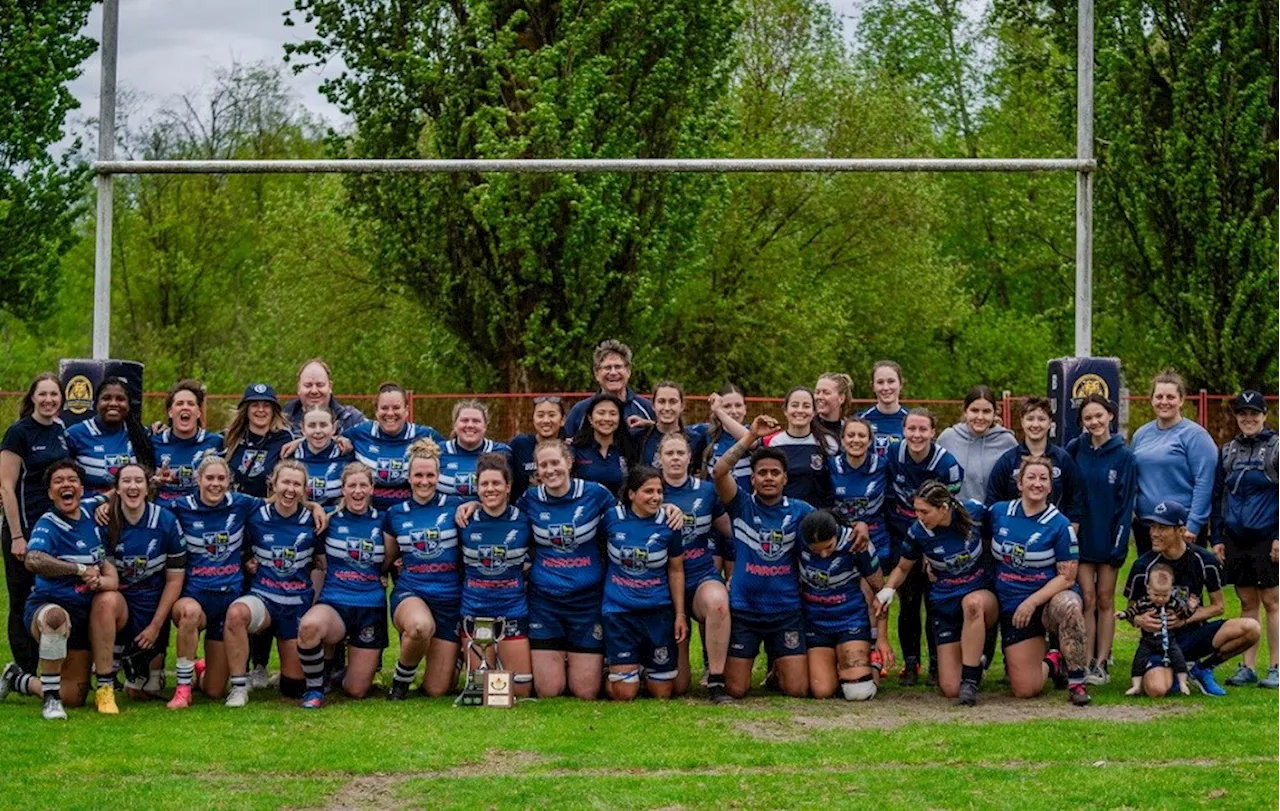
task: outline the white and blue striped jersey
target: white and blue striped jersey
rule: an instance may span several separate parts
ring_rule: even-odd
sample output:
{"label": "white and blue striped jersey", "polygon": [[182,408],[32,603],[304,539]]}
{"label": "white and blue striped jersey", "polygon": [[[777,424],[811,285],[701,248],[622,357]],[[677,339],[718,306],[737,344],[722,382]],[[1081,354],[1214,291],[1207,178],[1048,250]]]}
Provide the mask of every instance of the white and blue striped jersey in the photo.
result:
{"label": "white and blue striped jersey", "polygon": [[119,576],[119,590],[128,598],[138,597],[159,598],[166,580],[165,570],[171,568],[184,568],[186,549],[181,528],[172,511],[148,502],[138,523],[129,523],[127,518],[123,519],[119,538],[110,556]]}
{"label": "white and blue striped jersey", "polygon": [[619,505],[605,513],[605,527],[608,561],[604,590],[602,614],[616,614],[660,608],[672,605],[667,567],[670,560],[681,556],[683,551],[681,533],[668,527],[665,513],[660,510],[650,517],[639,517],[629,506]]}
{"label": "white and blue striped jersey", "polygon": [[229,491],[217,505],[208,506],[196,495],[187,496],[169,504],[183,532],[188,559],[188,571],[184,589],[197,589],[207,591],[239,591],[243,585],[242,570],[242,554],[245,527],[250,514],[265,503],[260,499]]}
{"label": "white and blue striped jersey", "polygon": [[277,604],[286,605],[311,605],[313,592],[310,574],[316,540],[313,514],[300,506],[291,517],[282,516],[273,504],[266,504],[252,513],[247,523],[248,539],[258,566],[250,589],[253,594]]}
{"label": "white and blue striped jersey", "polygon": [[726,507],[732,519],[733,537],[736,563],[730,585],[730,605],[733,612],[749,614],[755,617],[775,617],[800,610],[800,597],[796,564],[799,527],[804,516],[813,511],[813,507],[802,500],[783,497],[773,505],[763,504],[754,494],[740,488],[735,497]]}
{"label": "white and blue striped jersey", "polygon": [[432,499],[424,504],[412,497],[387,510],[385,531],[395,539],[403,566],[395,578],[395,590],[408,590],[423,599],[435,603],[457,605],[461,596],[459,532],[455,522],[457,507],[463,500],[437,491]]}
{"label": "white and blue striped jersey", "polygon": [[1025,515],[1021,499],[994,503],[989,512],[992,537],[992,550],[996,563],[996,591],[1002,612],[1013,612],[1028,597],[1040,589],[1055,576],[1057,564],[1078,560],[1078,544],[1070,522],[1056,507],[1050,504],[1037,515]]}
{"label": "white and blue striped jersey", "polygon": [[384,531],[385,513],[372,506],[360,515],[341,508],[332,514],[325,536],[326,572],[319,600],[332,605],[355,607],[380,607],[386,605],[386,592],[381,581],[382,568],[385,558]]}
{"label": "white and blue striped jersey", "polygon": [[603,567],[600,544],[597,538],[605,512],[616,504],[612,494],[601,484],[571,478],[568,492],[562,496],[554,496],[547,492],[545,485],[531,488],[521,497],[518,508],[530,517],[534,541],[532,564],[529,574],[530,587],[540,593],[563,601],[576,599],[585,602],[593,602],[599,599],[603,576]]}
{"label": "white and blue striped jersey", "polygon": [[473,501],[478,498],[476,487],[476,468],[480,456],[487,453],[500,453],[506,457],[508,465],[511,466],[511,448],[506,444],[485,438],[476,449],[466,449],[455,439],[444,443],[440,460],[438,491],[447,495],[459,497],[467,501]]}
{"label": "white and blue striped jersey", "polygon": [[124,424],[111,431],[100,421],[98,415],[68,427],[65,434],[70,457],[85,470],[85,489],[93,493],[102,494],[114,487],[116,474],[120,468],[137,460]]}

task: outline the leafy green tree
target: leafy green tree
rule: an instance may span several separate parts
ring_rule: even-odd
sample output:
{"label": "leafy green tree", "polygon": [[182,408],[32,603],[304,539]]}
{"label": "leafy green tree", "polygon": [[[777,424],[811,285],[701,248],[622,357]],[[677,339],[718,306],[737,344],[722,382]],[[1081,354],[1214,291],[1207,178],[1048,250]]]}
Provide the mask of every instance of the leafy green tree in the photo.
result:
{"label": "leafy green tree", "polygon": [[[736,17],[729,0],[596,0],[575,4],[508,1],[384,3],[373,0],[295,0],[295,13],[315,24],[317,38],[287,50],[297,69],[341,59],[344,70],[322,86],[328,98],[354,118],[355,133],[333,139],[339,155],[365,158],[561,158],[688,157],[706,154],[723,126],[720,104],[728,82]],[[670,296],[669,274],[698,253],[694,235],[710,178],[638,174],[529,176],[508,174],[354,177],[349,181],[350,209],[361,218],[372,261],[389,283],[403,285],[472,353],[494,364],[501,386],[519,390],[590,382],[584,362],[592,345],[606,335],[635,338],[639,318]]]}
{"label": "leafy green tree", "polygon": [[0,314],[32,321],[48,314],[57,288],[59,258],[73,243],[73,227],[87,174],[69,154],[56,160],[48,150],[63,138],[65,117],[78,106],[66,85],[80,74],[80,64],[94,52],[95,42],[81,35],[93,0],[0,0],[0,133],[0,247]]}

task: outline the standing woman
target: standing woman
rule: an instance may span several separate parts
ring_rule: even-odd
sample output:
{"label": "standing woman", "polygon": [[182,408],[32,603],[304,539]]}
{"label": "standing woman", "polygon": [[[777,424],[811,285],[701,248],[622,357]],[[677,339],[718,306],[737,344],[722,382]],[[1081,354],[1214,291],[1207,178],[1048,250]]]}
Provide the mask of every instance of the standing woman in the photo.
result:
{"label": "standing woman", "polygon": [[[1007,675],[1015,698],[1031,698],[1040,694],[1048,677],[1067,686],[1071,703],[1080,707],[1091,702],[1084,683],[1087,662],[1081,599],[1074,589],[1078,565],[1078,548],[1069,520],[1048,500],[1052,489],[1052,462],[1042,455],[1025,458],[1018,472],[1019,499],[994,503],[989,508],[992,550],[996,563],[996,594],[999,602],[1001,633]],[[1056,636],[1061,650],[1046,652],[1046,633]]]}
{"label": "standing woman", "polygon": [[688,625],[686,616],[682,532],[669,527],[662,510],[664,494],[659,470],[642,464],[629,472],[621,503],[606,512],[604,529],[608,558],[602,605],[603,622],[609,671],[607,691],[613,701],[629,701],[638,696],[642,674],[649,695],[656,698],[671,698],[677,673],[678,644],[687,642]]}
{"label": "standing woman", "polygon": [[994,566],[988,544],[982,536],[987,510],[979,500],[960,501],[943,483],[930,479],[917,492],[914,502],[917,518],[908,531],[899,564],[889,576],[886,588],[877,595],[879,613],[886,614],[894,592],[921,558],[926,560],[934,577],[928,588],[929,611],[936,641],[938,664],[938,686],[945,697],[957,699],[959,705],[976,705],[983,668],[984,643],[989,630],[995,627],[1000,614],[993,579]]}
{"label": "standing woman", "polygon": [[[904,440],[890,449],[888,475],[893,494],[892,508],[889,512],[889,524],[895,558],[904,543],[908,530],[918,517],[914,511],[915,495],[926,482],[933,480],[941,482],[952,494],[958,493],[963,484],[965,472],[955,457],[935,443],[936,416],[926,408],[914,408],[908,414],[903,425]],[[902,582],[900,593],[901,604],[898,620],[899,641],[904,659],[900,680],[904,686],[913,686],[917,683],[920,660],[920,637],[923,629],[930,652],[929,681],[936,681],[937,670],[932,623],[922,629],[920,612],[929,583],[919,561]]]}
{"label": "standing woman", "polygon": [[266,498],[271,473],[280,459],[283,447],[293,439],[272,386],[262,383],[255,383],[246,388],[225,436],[224,453],[232,470],[236,488],[239,492],[260,498]]}
{"label": "standing woman", "polygon": [[996,423],[996,396],[990,388],[979,384],[968,391],[963,402],[963,421],[944,430],[936,443],[951,453],[965,470],[964,482],[957,496],[961,501],[985,501],[989,477],[998,460],[1008,451],[1019,444],[1012,430]]}
{"label": "standing woman", "polygon": [[368,694],[383,651],[388,643],[385,575],[388,567],[384,535],[385,513],[373,506],[374,473],[367,465],[354,461],[343,470],[343,497],[339,509],[331,515],[325,536],[324,580],[318,600],[303,616],[298,631],[298,656],[302,666],[306,688],[301,705],[305,710],[324,707],[326,672],[325,653],[344,640],[350,646],[342,687],[352,698],[363,698]]}
{"label": "standing woman", "polygon": [[1118,575],[1127,555],[1131,522],[1136,494],[1136,471],[1132,454],[1120,435],[1111,433],[1116,410],[1107,398],[1094,393],[1083,400],[1079,413],[1084,433],[1069,443],[1065,451],[1075,460],[1089,508],[1083,513],[1078,535],[1080,559],[1077,580],[1082,595],[1085,626],[1085,651],[1089,661],[1086,683],[1093,685],[1107,684],[1115,629],[1115,594]]}
{"label": "standing woman", "polygon": [[372,507],[384,510],[409,498],[410,490],[407,480],[407,454],[411,445],[420,438],[428,438],[442,444],[445,438],[432,428],[408,422],[408,395],[404,388],[393,382],[380,384],[375,402],[375,417],[343,432],[353,442],[355,459],[370,469],[374,484]]}
{"label": "standing woman", "polygon": [[[702,454],[701,477],[711,480],[711,473],[720,457],[730,450],[746,432],[743,422],[747,412],[744,393],[741,388],[729,382],[709,398],[711,419],[706,428],[705,446]],[[722,571],[726,580],[732,575],[734,549],[730,533],[715,530],[715,551],[717,568]],[[749,457],[743,457],[738,460],[731,472],[739,487],[750,491],[752,474]]]}
{"label": "standing woman", "polygon": [[884,458],[892,445],[903,439],[905,422],[908,412],[901,404],[899,397],[905,384],[901,367],[896,362],[889,360],[880,360],[873,366],[871,377],[872,388],[876,398],[876,403],[858,415],[871,423],[876,431],[876,454]]}
{"label": "standing woman", "polygon": [[841,435],[842,453],[829,459],[833,492],[833,513],[849,526],[859,522],[866,523],[875,554],[886,573],[894,568],[897,561],[885,516],[888,485],[888,463],[873,452],[874,430],[868,421],[860,417],[850,417],[845,421]]}
{"label": "standing woman", "polygon": [[225,642],[230,674],[231,690],[225,703],[229,707],[244,707],[248,700],[249,688],[245,664],[252,639],[265,638],[269,646],[272,634],[276,640],[280,661],[280,691],[285,698],[299,699],[303,692],[303,674],[298,654],[299,622],[311,605],[314,593],[310,575],[317,535],[312,516],[306,508],[306,468],[297,460],[283,460],[270,473],[270,486],[273,502],[252,511],[247,524],[248,547],[251,555],[245,566],[253,578],[246,594],[236,599],[228,609],[225,624]]}
{"label": "standing woman", "polygon": [[483,454],[497,453],[509,458],[511,453],[510,447],[486,437],[489,408],[477,399],[465,399],[455,404],[452,411],[453,430],[451,439],[442,445],[440,459],[439,490],[446,495],[457,496],[466,500],[476,500],[476,464]]}
{"label": "standing woman", "polygon": [[643,464],[657,468],[661,466],[659,447],[661,441],[667,434],[678,433],[683,434],[692,450],[690,475],[694,474],[694,460],[701,458],[707,432],[703,425],[686,426],[683,416],[684,410],[684,390],[678,383],[668,380],[659,383],[654,389],[653,402],[656,416],[654,421],[646,425],[646,421],[639,417],[630,417],[628,427],[632,429],[642,428],[640,443],[642,448],[640,460]]}
{"label": "standing woman", "polygon": [[851,409],[852,403],[852,380],[848,375],[841,373],[830,372],[820,375],[813,390],[816,407],[816,419],[832,436],[840,436],[843,424]]}
{"label": "standing woman", "polygon": [[157,500],[162,506],[171,506],[177,501],[195,493],[197,489],[196,472],[206,456],[219,454],[223,446],[223,438],[220,434],[208,432],[202,427],[205,392],[203,385],[197,380],[185,379],[175,384],[169,391],[166,400],[166,409],[169,426],[151,437],[154,458],[158,467],[154,477],[158,485]]}
{"label": "standing woman", "polygon": [[505,670],[512,673],[513,693],[518,697],[529,697],[533,687],[532,655],[528,635],[528,604],[526,595],[524,569],[528,560],[532,534],[528,515],[510,504],[511,474],[507,460],[500,453],[482,456],[477,465],[477,487],[480,506],[466,529],[460,532],[464,569],[461,612],[464,617],[483,617],[502,618],[502,637],[497,646],[497,656]]}
{"label": "standing woman", "polygon": [[[685,608],[703,628],[702,636],[707,656],[707,684],[712,702],[724,701],[724,672],[730,636],[730,619],[727,589],[715,563],[715,534],[729,536],[731,528],[724,506],[718,499],[714,486],[709,481],[689,475],[691,452],[687,438],[681,432],[663,435],[659,448],[664,500],[683,511],[682,546]],[[688,637],[680,643],[674,695],[684,695],[692,681]]]}
{"label": "standing woman", "polygon": [[157,697],[163,687],[164,661],[170,639],[170,620],[174,607],[182,592],[186,572],[187,551],[181,528],[172,512],[149,501],[150,473],[141,463],[129,462],[117,470],[110,501],[110,513],[104,537],[107,556],[113,561],[119,575],[120,589],[128,610],[128,623],[116,642],[116,658],[125,662],[126,692],[134,699]]}
{"label": "standing woman", "polygon": [[1046,397],[1027,397],[1020,406],[1020,420],[1023,433],[1023,441],[1000,457],[990,472],[986,487],[985,504],[1016,499],[1019,493],[1016,478],[1022,459],[1028,456],[1045,456],[1052,464],[1053,482],[1049,501],[1061,510],[1078,530],[1086,510],[1086,494],[1075,461],[1064,448],[1049,441],[1049,433],[1052,423],[1052,402]]}
{"label": "standing woman", "polygon": [[429,696],[444,696],[453,685],[460,640],[461,561],[456,523],[456,508],[463,500],[440,492],[441,448],[431,439],[420,439],[411,446],[408,457],[411,497],[387,510],[386,527],[389,570],[394,565],[394,585],[391,595],[391,615],[400,637],[400,649],[389,700],[404,700],[423,656],[427,661],[422,690]]}
{"label": "standing woman", "polygon": [[64,426],[59,417],[63,402],[62,390],[57,375],[43,372],[33,380],[21,402],[18,421],[9,426],[0,445],[0,498],[4,512],[3,536],[0,540],[3,551],[9,603],[7,632],[10,649],[19,668],[27,674],[36,673],[37,655],[36,646],[23,622],[23,609],[34,585],[34,576],[24,566],[29,532],[37,520],[54,507],[44,480],[50,465],[69,456]]}
{"label": "standing woman", "polygon": [[1242,605],[1242,617],[1258,620],[1260,604],[1266,608],[1269,666],[1266,676],[1259,682],[1256,670],[1258,643],[1254,644],[1243,653],[1242,662],[1227,684],[1237,686],[1256,683],[1261,687],[1275,689],[1280,685],[1280,642],[1278,638],[1280,603],[1277,586],[1277,553],[1280,518],[1278,513],[1277,434],[1265,426],[1266,406],[1264,396],[1258,391],[1244,391],[1234,402],[1235,417],[1240,433],[1223,447],[1220,456],[1214,502],[1214,551],[1224,566],[1227,582],[1234,584]]}
{"label": "standing woman", "polygon": [[629,469],[636,464],[640,451],[638,444],[622,421],[625,405],[613,395],[601,393],[594,396],[589,402],[581,426],[572,441],[573,473],[575,478],[600,484],[611,493],[619,493]]}
{"label": "standing woman", "polygon": [[552,439],[564,439],[564,429],[565,415],[563,403],[560,397],[552,395],[540,395],[533,398],[533,432],[517,434],[510,442],[513,478],[511,500],[518,500],[530,486],[531,481],[536,477],[536,463],[534,459],[534,450],[539,442]]}
{"label": "standing woman", "polygon": [[838,439],[828,432],[817,419],[814,395],[807,387],[797,386],[790,390],[785,399],[786,428],[762,439],[763,446],[781,450],[787,458],[787,481],[785,493],[786,497],[802,500],[815,507],[829,506],[831,502],[831,485],[827,457],[838,452]]}
{"label": "standing woman", "polygon": [[347,464],[354,460],[354,452],[343,449],[341,443],[335,439],[335,416],[325,404],[311,407],[303,416],[301,424],[303,439],[290,456],[304,465],[307,472],[307,497],[327,508],[336,505],[341,498],[341,475]]}
{"label": "standing woman", "polygon": [[843,526],[825,509],[807,514],[800,523],[799,568],[800,588],[805,626],[810,694],[815,698],[830,698],[839,689],[845,700],[862,701],[872,699],[877,691],[871,662],[872,619],[862,588],[864,578],[873,592],[881,590],[885,582],[872,546],[861,552],[854,552],[852,530]]}
{"label": "standing woman", "polygon": [[70,456],[84,469],[86,476],[86,491],[94,495],[105,495],[114,485],[117,473],[123,466],[132,462],[140,462],[150,470],[154,467],[150,439],[144,427],[130,406],[127,382],[121,378],[113,377],[104,380],[98,390],[95,406],[96,413],[92,418],[75,424],[67,429],[66,436]]}
{"label": "standing woman", "polygon": [[1165,370],[1153,379],[1151,399],[1157,418],[1139,428],[1133,435],[1131,446],[1137,470],[1137,494],[1133,533],[1139,557],[1151,549],[1150,528],[1140,516],[1153,514],[1155,505],[1163,501],[1175,501],[1186,506],[1188,513],[1185,529],[1187,543],[1206,546],[1218,460],[1217,448],[1210,434],[1195,421],[1184,418],[1180,412],[1187,391],[1182,377],[1172,370]]}

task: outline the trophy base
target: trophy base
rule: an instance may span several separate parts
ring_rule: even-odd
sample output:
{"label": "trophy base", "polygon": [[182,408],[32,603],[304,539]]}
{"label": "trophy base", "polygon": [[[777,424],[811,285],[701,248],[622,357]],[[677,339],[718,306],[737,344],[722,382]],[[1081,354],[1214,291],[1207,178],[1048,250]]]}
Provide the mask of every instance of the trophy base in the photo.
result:
{"label": "trophy base", "polygon": [[485,702],[484,685],[480,684],[469,683],[462,690],[455,700],[454,706],[483,706]]}

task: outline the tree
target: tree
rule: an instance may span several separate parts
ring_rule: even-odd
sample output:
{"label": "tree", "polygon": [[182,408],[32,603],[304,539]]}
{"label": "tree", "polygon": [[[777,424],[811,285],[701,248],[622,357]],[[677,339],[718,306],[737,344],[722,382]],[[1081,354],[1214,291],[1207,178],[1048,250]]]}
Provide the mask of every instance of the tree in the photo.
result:
{"label": "tree", "polygon": [[80,74],[80,64],[95,51],[95,42],[79,33],[85,25],[93,0],[0,0],[0,105],[0,247],[0,311],[31,322],[49,313],[58,286],[58,260],[74,242],[73,227],[87,176],[83,166],[73,158],[74,148],[60,159],[53,158],[48,150],[63,137],[65,117],[78,106],[66,85]]}
{"label": "tree", "polygon": [[[383,158],[537,158],[684,157],[704,155],[718,139],[736,18],[729,0],[592,0],[584,3],[428,0],[390,5],[375,0],[295,0],[295,12],[316,25],[317,38],[286,50],[297,68],[340,59],[345,69],[322,87],[328,98],[354,118],[355,133],[332,139],[338,155]],[[390,283],[405,285],[470,352],[495,364],[502,387],[519,390],[590,382],[581,360],[602,336],[635,337],[639,317],[668,298],[672,271],[697,253],[696,227],[711,178],[667,175],[505,175],[358,176],[349,180],[350,210],[360,217],[373,263]]]}

